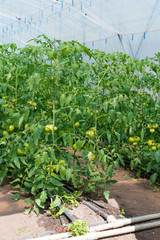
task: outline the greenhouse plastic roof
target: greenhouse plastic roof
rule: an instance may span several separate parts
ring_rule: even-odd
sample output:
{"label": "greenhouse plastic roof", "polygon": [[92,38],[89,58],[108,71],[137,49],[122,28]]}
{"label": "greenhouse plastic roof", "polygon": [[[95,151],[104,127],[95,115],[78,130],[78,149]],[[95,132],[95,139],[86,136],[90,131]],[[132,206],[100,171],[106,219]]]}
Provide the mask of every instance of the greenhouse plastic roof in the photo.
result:
{"label": "greenhouse plastic roof", "polygon": [[94,49],[94,48],[108,52],[117,51],[121,51],[129,54],[134,58],[143,58],[147,56],[152,56],[160,50],[160,0],[78,0],[24,0],[0,0],[0,44],[12,42],[16,43],[20,47],[24,47],[29,40],[43,34],[52,39],[56,38],[65,41],[72,40],[76,40],[86,46]]}

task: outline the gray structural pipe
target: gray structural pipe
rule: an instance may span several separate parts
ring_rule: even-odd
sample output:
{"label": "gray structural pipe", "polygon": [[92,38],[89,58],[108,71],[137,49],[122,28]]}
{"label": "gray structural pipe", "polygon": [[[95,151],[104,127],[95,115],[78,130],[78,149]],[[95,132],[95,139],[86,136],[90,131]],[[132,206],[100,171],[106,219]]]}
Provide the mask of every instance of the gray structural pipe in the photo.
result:
{"label": "gray structural pipe", "polygon": [[[156,221],[158,222],[151,222],[143,224],[136,225],[124,227],[122,228],[114,229],[106,231],[99,232],[95,232],[87,233],[86,235],[77,237],[68,238],[66,239],[73,240],[92,240],[101,239],[109,237],[112,237],[125,234],[131,233],[143,230],[146,230],[158,227],[160,227],[160,221]],[[57,240],[56,237],[55,240]],[[52,240],[51,238],[50,240]]]}
{"label": "gray structural pipe", "polygon": [[160,219],[160,213],[154,213],[156,214],[152,214],[141,216],[131,218],[127,218],[121,219],[111,223],[99,225],[99,226],[92,227],[90,228],[90,232],[101,231],[115,228],[119,228],[124,226],[126,225],[130,225],[136,223],[148,221],[158,219]]}
{"label": "gray structural pipe", "polygon": [[[150,222],[132,226],[122,227],[123,226],[128,224],[132,224],[138,222],[146,221],[160,218],[160,213],[156,213],[158,214],[152,214],[138,217],[127,219],[122,219],[115,221],[117,222],[105,224],[105,228],[101,226],[93,227],[90,229],[91,231],[92,232],[88,233],[85,235],[77,237],[72,237],[68,234],[70,233],[55,234],[55,235],[38,238],[34,238],[34,240],[58,240],[62,239],[77,240],[92,240],[104,238],[114,236],[121,235],[138,231],[145,230],[153,228],[160,227],[160,221],[154,222]],[[108,231],[103,231],[101,230],[106,230]],[[111,229],[109,230],[106,229]]]}

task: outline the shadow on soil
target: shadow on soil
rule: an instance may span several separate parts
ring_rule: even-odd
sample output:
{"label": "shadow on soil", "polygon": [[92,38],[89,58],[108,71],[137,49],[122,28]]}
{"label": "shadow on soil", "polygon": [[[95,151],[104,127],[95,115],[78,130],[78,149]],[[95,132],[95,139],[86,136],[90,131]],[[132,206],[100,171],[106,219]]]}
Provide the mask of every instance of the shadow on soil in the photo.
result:
{"label": "shadow on soil", "polygon": [[[131,179],[124,180],[120,180],[115,184],[113,185],[108,187],[110,191],[110,198],[111,198],[115,199],[119,206],[120,212],[123,208],[125,212],[125,216],[129,218],[131,217],[140,216],[148,214],[159,213],[160,211],[160,188],[159,190],[156,186],[156,189],[154,185],[150,186],[148,180],[144,179],[135,179],[131,178]],[[156,229],[152,229],[139,232],[135,233],[136,239],[139,240],[159,240],[160,238],[160,228],[154,228]],[[156,191],[154,190],[157,189]]]}

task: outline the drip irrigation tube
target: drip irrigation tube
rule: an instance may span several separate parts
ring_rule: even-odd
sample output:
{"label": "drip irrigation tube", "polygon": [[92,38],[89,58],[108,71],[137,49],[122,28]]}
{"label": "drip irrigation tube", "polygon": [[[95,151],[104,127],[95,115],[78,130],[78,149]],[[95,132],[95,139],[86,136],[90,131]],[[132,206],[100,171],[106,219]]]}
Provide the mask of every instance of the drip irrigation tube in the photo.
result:
{"label": "drip irrigation tube", "polygon": [[96,201],[89,198],[87,198],[87,200],[93,203],[102,208],[107,209],[109,208],[100,203]]}
{"label": "drip irrigation tube", "polygon": [[[97,205],[97,206],[101,207],[101,208],[108,209],[108,207],[104,206],[104,205],[96,201],[89,198],[87,198],[87,200]],[[66,187],[63,187],[63,188],[66,192],[71,193],[73,194],[74,191],[74,189],[70,187],[68,185],[67,188]],[[69,188],[67,189],[67,188]],[[68,190],[68,189],[70,189]],[[70,190],[70,191],[69,190]]]}
{"label": "drip irrigation tube", "polygon": [[[77,201],[82,202],[83,203],[95,212],[99,214],[100,216],[106,220],[108,219],[109,215],[108,215],[102,211],[98,209],[94,206],[90,204],[84,200],[79,197],[76,197]],[[73,195],[73,193],[67,189],[68,188],[63,187],[64,191],[67,191],[65,192],[69,193]]]}

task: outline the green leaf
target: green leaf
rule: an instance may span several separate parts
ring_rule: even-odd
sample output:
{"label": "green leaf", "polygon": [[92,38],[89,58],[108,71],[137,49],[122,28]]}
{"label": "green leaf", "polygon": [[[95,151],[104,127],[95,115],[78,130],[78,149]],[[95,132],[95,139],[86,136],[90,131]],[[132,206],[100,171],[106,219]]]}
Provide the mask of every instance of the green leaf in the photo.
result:
{"label": "green leaf", "polygon": [[67,139],[68,141],[67,136],[67,134],[64,134],[62,138],[63,138],[64,145],[66,146],[67,144]]}
{"label": "green leaf", "polygon": [[120,169],[120,166],[118,161],[114,161],[114,166],[118,169]]}
{"label": "green leaf", "polygon": [[84,190],[80,190],[78,191],[74,191],[73,194],[78,197],[82,195],[83,191]]}
{"label": "green leaf", "polygon": [[123,166],[125,166],[125,163],[123,159],[123,156],[119,154],[117,154],[118,158]]}
{"label": "green leaf", "polygon": [[6,166],[2,167],[2,169],[0,171],[0,184],[2,184],[3,180],[6,175],[8,170],[7,166]]}
{"label": "green leaf", "polygon": [[45,203],[47,199],[47,194],[45,190],[44,189],[41,193],[40,198],[42,203]]}
{"label": "green leaf", "polygon": [[14,194],[15,195],[11,198],[14,199],[16,201],[18,201],[20,199],[20,195],[21,194],[18,193]]}
{"label": "green leaf", "polygon": [[66,172],[66,180],[69,181],[72,175],[72,169],[67,169]]}
{"label": "green leaf", "polygon": [[20,129],[22,125],[24,118],[24,117],[23,115],[20,119],[18,124],[19,128]]}
{"label": "green leaf", "polygon": [[118,132],[114,132],[119,142],[120,142],[120,134]]}
{"label": "green leaf", "polygon": [[20,169],[20,163],[17,157],[16,158],[15,157],[13,161],[16,166],[16,167]]}
{"label": "green leaf", "polygon": [[155,156],[156,162],[159,163],[160,161],[160,150],[158,150],[157,152],[156,150]]}
{"label": "green leaf", "polygon": [[66,209],[65,204],[64,204],[60,207],[59,214],[60,215],[62,215],[65,211]]}
{"label": "green leaf", "polygon": [[8,85],[7,83],[3,83],[2,86],[3,91],[6,92]]}
{"label": "green leaf", "polygon": [[149,182],[149,184],[153,184],[156,180],[158,176],[158,173],[155,173],[151,175]]}
{"label": "green leaf", "polygon": [[104,155],[104,150],[102,148],[99,152],[99,160],[101,161],[103,159],[105,154]]}
{"label": "green leaf", "polygon": [[60,105],[63,106],[65,104],[66,98],[65,94],[62,94],[60,97]]}
{"label": "green leaf", "polygon": [[38,215],[39,213],[39,209],[37,205],[35,203],[33,209],[36,214]]}
{"label": "green leaf", "polygon": [[69,104],[71,102],[72,98],[73,98],[75,97],[71,94],[68,96],[67,97],[65,103],[65,105]]}
{"label": "green leaf", "polygon": [[35,202],[37,205],[39,207],[43,209],[44,209],[44,205],[41,200],[40,197],[37,197],[35,200]]}
{"label": "green leaf", "polygon": [[50,179],[51,183],[55,186],[59,186],[57,187],[63,186],[63,183],[62,183],[54,178],[52,176]]}
{"label": "green leaf", "polygon": [[32,168],[29,172],[28,174],[28,178],[31,178],[35,173],[35,168]]}
{"label": "green leaf", "polygon": [[109,144],[111,141],[111,133],[108,129],[107,132],[107,136]]}
{"label": "green leaf", "polygon": [[84,143],[84,141],[79,139],[76,143],[77,147],[77,151],[79,151],[82,147]]}
{"label": "green leaf", "polygon": [[12,116],[12,122],[14,126],[18,126],[19,121],[20,117],[20,113],[14,113]]}
{"label": "green leaf", "polygon": [[61,203],[61,201],[59,197],[57,195],[55,199],[50,205],[51,205],[51,208],[54,208],[60,205]]}
{"label": "green leaf", "polygon": [[43,127],[39,125],[40,126],[36,127],[33,135],[33,139],[36,146],[38,144],[39,138],[40,138]]}
{"label": "green leaf", "polygon": [[72,148],[73,144],[73,138],[70,134],[68,137],[68,143],[70,148]]}
{"label": "green leaf", "polygon": [[143,141],[145,132],[143,128],[142,127],[141,134],[141,141]]}
{"label": "green leaf", "polygon": [[31,207],[26,209],[25,209],[24,213],[27,214],[29,214],[31,211],[32,210]]}
{"label": "green leaf", "polygon": [[28,188],[21,188],[21,192],[28,193],[30,193],[32,191]]}
{"label": "green leaf", "polygon": [[11,72],[9,72],[9,74],[7,76],[7,81],[11,78],[12,74],[11,76]]}
{"label": "green leaf", "polygon": [[105,188],[103,193],[105,197],[105,198],[108,202],[109,198],[109,190],[106,188]]}
{"label": "green leaf", "polygon": [[114,174],[113,169],[113,165],[109,165],[111,166],[108,166],[107,170],[108,174],[109,177],[112,178]]}
{"label": "green leaf", "polygon": [[61,180],[61,179],[57,174],[53,172],[51,175],[53,177],[57,179],[57,180]]}
{"label": "green leaf", "polygon": [[33,186],[33,182],[29,182],[25,181],[24,184],[25,187],[31,188]]}
{"label": "green leaf", "polygon": [[152,160],[151,163],[150,161],[147,165],[147,170],[146,168],[147,173],[150,172],[153,166]]}
{"label": "green leaf", "polygon": [[130,166],[130,167],[132,171],[135,167],[134,161],[132,160],[131,159]]}
{"label": "green leaf", "polygon": [[66,168],[65,167],[61,167],[60,170],[60,176],[62,180],[65,180],[66,174]]}
{"label": "green leaf", "polygon": [[28,199],[25,199],[25,202],[28,204],[32,204],[32,200],[30,198],[26,198]]}

